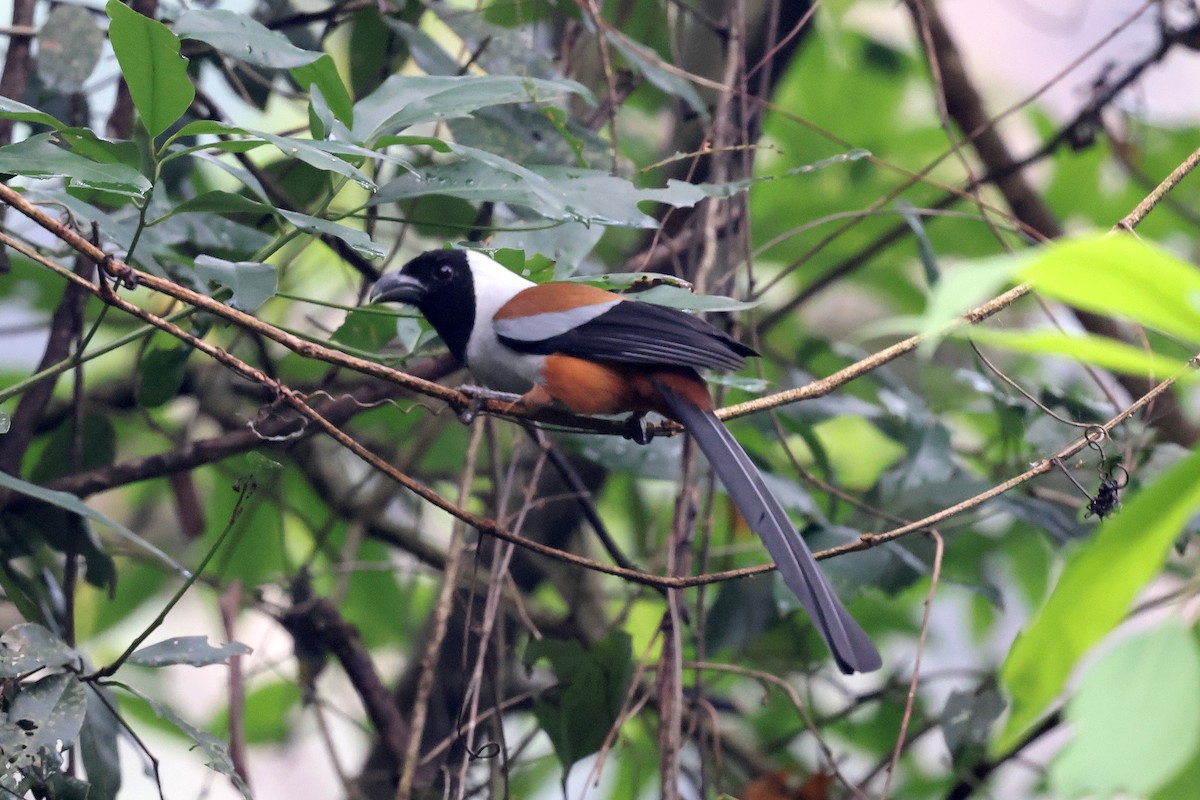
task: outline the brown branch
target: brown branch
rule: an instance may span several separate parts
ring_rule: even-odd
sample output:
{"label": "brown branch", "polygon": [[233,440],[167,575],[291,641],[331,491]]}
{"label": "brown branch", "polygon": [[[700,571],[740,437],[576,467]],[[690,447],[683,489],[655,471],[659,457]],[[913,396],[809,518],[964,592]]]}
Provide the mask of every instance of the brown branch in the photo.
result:
{"label": "brown branch", "polygon": [[[899,357],[915,350],[929,336],[915,335],[876,352],[824,378],[813,381],[805,385],[720,409],[716,414],[723,419],[730,419],[804,400],[823,396]],[[950,330],[966,324],[975,324],[1001,311],[1029,293],[1031,287],[1027,284],[1020,284],[1006,292],[963,314]]]}
{"label": "brown branch", "polygon": [[[115,295],[105,287],[98,287],[6,236],[3,241],[116,306],[189,343],[245,377],[275,390],[283,401],[360,458],[430,502],[489,535],[511,542],[542,555],[644,585],[672,588],[683,588],[773,571],[774,564],[687,577],[660,577],[628,569],[609,566],[517,536],[495,521],[465,511],[387,464],[309,406],[299,395],[231,355]],[[878,534],[862,534],[857,541],[821,551],[815,555],[821,559],[869,548],[932,525],[978,505],[1054,468],[1054,460],[1068,458],[1088,444],[1083,437],[1021,474],[963,502],[918,521]],[[455,399],[463,399],[460,393],[357,359],[307,343],[215,301],[168,282],[155,280],[167,289],[182,293],[184,301],[211,307],[216,314],[264,333],[278,342],[295,342],[335,363],[361,362],[382,377],[399,376],[398,383],[411,385],[418,391],[428,385]],[[763,399],[770,406],[821,395],[879,365],[914,349],[920,337],[912,337],[811,385]],[[63,231],[66,242],[88,254],[100,252],[86,240],[46,216],[9,188],[0,184],[0,197],[55,233]],[[1156,385],[1100,427],[1107,432],[1166,393],[1177,379],[1171,378]],[[977,321],[1004,307],[1029,290],[1023,284],[964,315],[965,321]],[[760,410],[753,402],[723,409],[721,415],[727,418]],[[111,259],[106,264],[108,274],[141,274]],[[1169,187],[1178,184],[1177,169],[1165,182]]]}
{"label": "brown branch", "polygon": [[[14,0],[12,7],[12,23],[3,71],[0,75],[0,96],[19,100],[24,95],[33,61],[31,56],[34,31],[33,25],[36,0]],[[11,143],[14,122],[11,118],[0,119],[0,146]],[[27,30],[29,33],[18,32]]]}
{"label": "brown branch", "polygon": [[[58,375],[49,375],[24,391],[12,417],[11,429],[8,434],[0,438],[0,470],[14,475],[19,474],[22,460],[37,430],[37,424],[52,396]],[[84,307],[88,293],[74,284],[67,284],[51,318],[49,338],[35,372],[41,372],[71,357],[72,345],[82,335]],[[92,262],[82,255],[75,258],[75,275],[85,282],[94,270]]]}
{"label": "brown branch", "polygon": [[[245,428],[186,443],[169,451],[131,459],[115,464],[58,478],[48,484],[49,488],[67,492],[82,498],[129,484],[179,473],[255,449],[289,447],[312,436],[317,430],[307,426],[296,416],[275,415],[266,420]],[[375,382],[314,404],[318,412],[335,424],[342,425],[354,416],[400,394],[393,385]],[[409,369],[412,375],[426,379],[433,379],[446,373],[451,361],[448,357],[419,363]]]}
{"label": "brown branch", "polygon": [[[227,686],[229,691],[228,705],[229,754],[236,773],[246,785],[250,785],[250,774],[246,750],[245,713],[245,678],[242,668],[243,655],[235,654],[229,657]],[[242,585],[240,579],[235,579],[228,588],[218,596],[218,607],[226,641],[236,641],[236,622],[240,609],[242,594]]]}
{"label": "brown branch", "polygon": [[[432,629],[419,666],[420,673],[415,700],[413,704],[411,728],[405,744],[402,768],[396,791],[396,800],[409,800],[420,755],[420,748],[436,675],[435,669],[447,630],[458,587],[458,576],[467,547],[461,530],[456,530],[451,540],[438,599],[434,609]],[[477,423],[473,429],[459,486],[459,502],[467,502],[474,474],[476,461],[484,426]],[[487,644],[481,641],[480,648]]]}
{"label": "brown branch", "polygon": [[1194,151],[1180,164],[1157,186],[1128,214],[1117,223],[1116,228],[1127,231],[1131,231],[1192,171],[1200,164],[1200,148]]}
{"label": "brown branch", "polygon": [[[816,557],[820,558],[867,549],[916,531],[929,528],[944,520],[975,507],[1033,478],[1051,471],[1059,460],[1066,459],[1088,446],[1089,440],[1086,435],[1069,444],[1054,455],[1037,462],[1030,469],[962,502],[919,520],[879,534],[863,534],[857,541],[825,549]],[[1173,377],[1163,381],[1105,423],[1091,427],[1088,431],[1103,430],[1106,435],[1114,428],[1139,411],[1151,404],[1173,386],[1178,377]],[[1188,363],[1194,368],[1200,364],[1200,354]]]}
{"label": "brown branch", "polygon": [[886,800],[891,788],[905,744],[906,736],[911,719],[921,672],[920,667],[928,633],[933,600],[939,584],[945,547],[944,539],[938,531],[931,529],[930,534],[934,541],[935,551],[930,580],[930,587],[925,600],[921,626],[914,658],[911,678],[906,696],[906,700],[897,739],[887,770],[884,786],[879,796],[879,800]]}
{"label": "brown branch", "polygon": [[357,628],[343,619],[334,604],[326,597],[314,597],[290,609],[281,617],[280,622],[290,630],[302,630],[318,636],[323,647],[337,658],[364,707],[383,743],[396,764],[400,764],[404,751],[404,743],[408,737],[408,726],[375,668],[370,655]]}
{"label": "brown branch", "polygon": [[[623,424],[609,420],[586,418],[564,413],[529,413],[513,408],[510,402],[489,399],[480,400],[458,391],[367,359],[357,358],[288,333],[257,318],[172,281],[141,271],[107,254],[66,225],[50,217],[9,186],[0,185],[0,200],[13,207],[80,253],[98,263],[107,277],[153,290],[198,308],[278,343],[302,357],[315,359],[388,381],[409,390],[444,401],[457,412],[480,411],[508,417],[533,418],[545,423],[566,425],[599,433],[625,433],[628,429]],[[36,261],[37,256],[10,237],[4,236],[2,241]]]}
{"label": "brown branch", "polygon": [[[277,392],[280,400],[370,465],[412,491],[425,500],[455,516],[485,534],[511,542],[541,555],[645,585],[672,588],[683,588],[774,571],[774,564],[693,576],[663,577],[607,565],[521,537],[494,520],[474,514],[450,502],[432,490],[401,472],[367,449],[308,405],[299,394],[221,349],[204,341],[118,296],[105,286],[96,286],[54,262],[22,248],[22,252],[97,295],[107,303],[135,316],[188,343],[239,374]],[[1029,470],[976,496],[923,519],[879,534],[863,534],[855,541],[815,553],[817,558],[826,558],[850,552],[869,549],[917,530],[923,530],[947,518],[975,507],[1053,468],[1054,460],[1067,458],[1087,446],[1087,438],[1081,438],[1054,455],[1041,461]],[[1173,385],[1175,377],[1162,382],[1100,427],[1107,431],[1155,400]],[[729,415],[746,412],[743,405],[728,408]],[[1018,287],[991,302],[1004,302],[1003,298],[1023,287]],[[9,239],[9,246],[23,247]],[[228,312],[241,313],[217,304]],[[0,185],[0,196],[8,188]],[[374,362],[363,362],[375,368]]]}
{"label": "brown branch", "polygon": [[[855,271],[895,242],[911,234],[911,228],[905,223],[899,223],[876,238],[873,242],[835,266],[810,283],[795,297],[765,317],[760,323],[760,330],[769,329],[788,317],[802,304],[843,277]],[[1000,122],[1031,103],[1093,55],[1116,35],[1144,13],[1155,0],[1147,0],[1109,33],[1094,43],[1038,88],[993,117],[981,115],[977,126],[963,137],[962,143],[971,142],[995,128]],[[960,198],[972,200],[971,194],[980,186],[1001,181],[1011,174],[1019,171],[1051,155],[1057,147],[1044,148],[1020,161],[1009,159],[995,168],[987,164],[987,173],[960,189],[949,190],[929,207],[937,209],[947,208]],[[908,176],[905,182],[867,210],[868,215],[920,181],[932,182],[927,179],[934,169],[954,154],[954,148],[949,148],[918,171],[909,172],[872,157],[873,163]],[[756,290],[757,295],[767,290],[800,264],[804,263],[862,222],[863,218],[848,221],[814,245],[767,285]],[[852,144],[824,131],[818,131],[840,146],[849,148]],[[789,111],[768,105],[775,113],[788,118]],[[981,204],[981,212],[998,213],[996,208]],[[793,121],[812,127],[808,121],[795,117]],[[1074,123],[1060,130],[1060,135],[1071,129]],[[1026,232],[1033,238],[1037,238],[1031,228]]]}

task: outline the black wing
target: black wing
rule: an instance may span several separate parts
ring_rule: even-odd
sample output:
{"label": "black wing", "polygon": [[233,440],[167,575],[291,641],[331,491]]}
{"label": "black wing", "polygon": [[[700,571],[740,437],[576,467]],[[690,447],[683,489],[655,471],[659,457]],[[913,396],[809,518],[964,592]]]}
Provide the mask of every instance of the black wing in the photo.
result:
{"label": "black wing", "polygon": [[497,320],[496,327],[499,341],[512,349],[525,353],[546,354],[557,353],[576,357],[622,363],[736,370],[743,366],[745,356],[754,356],[758,353],[704,320],[677,309],[634,301],[617,302],[599,315],[581,322],[563,333],[540,339],[506,335],[503,320]]}

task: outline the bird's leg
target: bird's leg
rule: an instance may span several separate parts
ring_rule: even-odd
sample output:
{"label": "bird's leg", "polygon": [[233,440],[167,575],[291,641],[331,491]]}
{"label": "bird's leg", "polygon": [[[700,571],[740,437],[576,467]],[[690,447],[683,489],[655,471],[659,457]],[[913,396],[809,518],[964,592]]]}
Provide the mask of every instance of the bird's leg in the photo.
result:
{"label": "bird's leg", "polygon": [[458,413],[460,420],[465,424],[469,424],[477,415],[481,409],[484,402],[488,400],[507,401],[511,403],[510,408],[521,402],[522,396],[511,393],[503,392],[477,385],[465,384],[459,386],[459,391],[470,398],[468,405]]}
{"label": "bird's leg", "polygon": [[624,438],[629,439],[640,445],[647,445],[653,438],[653,434],[645,423],[644,414],[640,412],[633,412],[626,420],[625,427]]}

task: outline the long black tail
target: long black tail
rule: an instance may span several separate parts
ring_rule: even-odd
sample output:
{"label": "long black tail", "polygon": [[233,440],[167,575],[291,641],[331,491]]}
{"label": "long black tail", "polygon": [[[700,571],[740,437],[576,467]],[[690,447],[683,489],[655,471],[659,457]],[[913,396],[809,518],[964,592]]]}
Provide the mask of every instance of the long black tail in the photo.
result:
{"label": "long black tail", "polygon": [[869,672],[882,666],[881,656],[866,634],[843,606],[814,559],[811,552],[777,500],[765,484],[760,472],[734,437],[711,411],[698,407],[663,382],[655,382],[673,415],[694,438],[750,527],[761,539],[777,566],[787,586],[796,594],[829,647],[842,673]]}

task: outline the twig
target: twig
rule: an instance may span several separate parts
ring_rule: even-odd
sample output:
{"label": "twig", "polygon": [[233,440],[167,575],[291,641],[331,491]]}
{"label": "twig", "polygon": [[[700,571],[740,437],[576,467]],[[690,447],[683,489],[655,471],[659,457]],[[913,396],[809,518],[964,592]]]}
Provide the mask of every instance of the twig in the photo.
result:
{"label": "twig", "polygon": [[[466,546],[461,526],[455,526],[443,574],[443,582],[434,611],[432,630],[420,666],[420,676],[413,706],[409,736],[402,765],[402,770],[395,794],[396,800],[410,800],[429,703],[433,688],[438,657],[444,639],[458,586],[458,576]],[[459,503],[464,502],[469,493],[480,442],[482,441],[483,425],[477,422],[473,427],[459,489]]]}
{"label": "twig", "polygon": [[990,361],[973,340],[969,339],[968,341],[973,351],[989,370],[1004,382],[1019,393],[1043,412],[1062,423],[1070,426],[1082,428],[1090,428],[1092,424],[1080,422],[1063,417],[1042,403],[1035,397],[997,367]]}
{"label": "twig", "polygon": [[[1088,436],[1084,436],[1065,447],[1053,456],[1040,460],[1028,470],[962,502],[909,524],[878,534],[864,534],[855,542],[826,549],[816,555],[820,558],[867,549],[910,533],[916,530],[927,529],[939,522],[976,506],[1054,468],[1056,460],[1066,459],[1085,448],[1091,441]],[[1108,421],[1091,427],[1088,432],[1099,429],[1107,433],[1146,406],[1173,386],[1178,378],[1172,377],[1160,383]],[[1200,362],[1200,354],[1190,359],[1189,363],[1194,369]]]}
{"label": "twig", "polygon": [[866,799],[865,793],[851,782],[839,771],[836,757],[826,741],[820,734],[819,729],[792,683],[771,673],[738,665],[713,662],[689,662],[684,665],[687,669],[728,673],[751,678],[760,682],[774,686],[783,692],[796,710],[804,725],[813,736],[824,757],[827,767],[842,785],[859,798]]}
{"label": "twig", "polygon": [[[242,655],[236,653],[229,658],[227,683],[229,691],[228,705],[229,755],[235,771],[246,785],[250,787],[250,774],[246,750],[245,713],[245,682],[242,670]],[[235,579],[228,589],[219,596],[218,605],[226,641],[236,641],[235,626],[240,607],[242,590],[241,581]]]}
{"label": "twig", "polygon": [[[823,396],[899,357],[915,350],[927,337],[923,335],[915,335],[876,352],[824,378],[813,381],[803,386],[720,409],[716,413],[721,419],[731,419],[792,403]],[[1001,311],[1029,293],[1031,286],[1023,283],[963,314],[948,330],[953,330],[965,324],[975,324]]]}
{"label": "twig", "polygon": [[390,692],[381,679],[357,628],[344,620],[338,610],[328,598],[318,596],[288,610],[279,621],[285,626],[301,626],[319,637],[321,645],[337,659],[360,700],[393,764],[398,764],[403,757],[405,744],[410,739],[408,726]]}
{"label": "twig", "polygon": [[930,530],[930,535],[935,543],[935,552],[932,568],[929,591],[926,598],[920,634],[918,640],[913,665],[911,679],[898,735],[879,800],[886,800],[891,787],[905,742],[906,734],[910,723],[920,676],[920,667],[928,632],[933,600],[939,583],[945,546],[942,536],[935,530]]}
{"label": "twig", "polygon": [[607,35],[608,30],[603,21],[600,10],[595,0],[576,0],[577,4],[587,16],[595,33],[602,70],[604,75],[608,102],[609,125],[611,140],[610,144],[612,153],[611,170],[613,175],[619,174],[620,153],[619,142],[619,128],[617,122],[617,116],[620,106]]}
{"label": "twig", "polygon": [[138,648],[146,638],[164,622],[166,617],[199,578],[234,529],[245,507],[245,503],[252,495],[258,486],[252,478],[241,478],[234,488],[238,496],[225,527],[199,564],[146,628],[141,632],[113,662],[84,678],[88,680],[99,680],[113,675]]}
{"label": "twig", "polygon": [[1192,171],[1200,164],[1200,148],[1194,151],[1180,164],[1129,213],[1116,224],[1117,228],[1127,231],[1132,231],[1162,200],[1173,189]]}

